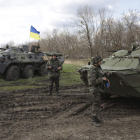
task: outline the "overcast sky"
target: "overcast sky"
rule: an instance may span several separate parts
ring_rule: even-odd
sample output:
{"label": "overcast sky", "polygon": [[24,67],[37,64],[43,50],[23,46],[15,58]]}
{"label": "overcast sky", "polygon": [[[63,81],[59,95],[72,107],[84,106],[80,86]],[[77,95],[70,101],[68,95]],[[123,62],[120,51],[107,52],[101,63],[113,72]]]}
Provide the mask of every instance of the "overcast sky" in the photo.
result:
{"label": "overcast sky", "polygon": [[30,29],[31,25],[35,27],[41,33],[46,30],[51,30],[54,28],[59,28],[65,23],[72,20],[76,13],[77,8],[81,5],[88,4],[92,5],[98,9],[99,8],[104,7],[114,12],[114,16],[120,16],[124,12],[122,11],[126,12],[130,9],[135,9],[139,10],[140,8],[140,0],[87,0],[0,0],[0,31],[0,44],[4,44],[10,41],[14,41],[15,45],[21,43],[28,42],[34,40],[29,37],[30,33]]}

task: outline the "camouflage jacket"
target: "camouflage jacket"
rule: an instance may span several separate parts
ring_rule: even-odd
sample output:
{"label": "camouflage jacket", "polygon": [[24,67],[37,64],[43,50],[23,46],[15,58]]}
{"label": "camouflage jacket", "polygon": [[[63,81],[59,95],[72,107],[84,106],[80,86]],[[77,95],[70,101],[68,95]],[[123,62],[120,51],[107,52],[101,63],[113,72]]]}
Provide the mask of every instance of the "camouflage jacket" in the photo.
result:
{"label": "camouflage jacket", "polygon": [[102,71],[101,67],[100,66],[96,67],[97,66],[93,66],[89,69],[88,74],[88,81],[90,88],[91,86],[93,90],[94,88],[95,92],[97,89],[102,89],[104,84],[103,81],[102,76],[103,78],[103,75],[101,71]]}
{"label": "camouflage jacket", "polygon": [[[49,71],[48,74],[48,76],[52,78],[56,78],[60,76],[60,70],[57,70],[58,66],[59,68],[60,66],[62,71],[62,65],[58,59],[52,60],[54,59],[52,59],[48,61],[46,67]],[[49,69],[49,67],[50,66],[53,68]]]}

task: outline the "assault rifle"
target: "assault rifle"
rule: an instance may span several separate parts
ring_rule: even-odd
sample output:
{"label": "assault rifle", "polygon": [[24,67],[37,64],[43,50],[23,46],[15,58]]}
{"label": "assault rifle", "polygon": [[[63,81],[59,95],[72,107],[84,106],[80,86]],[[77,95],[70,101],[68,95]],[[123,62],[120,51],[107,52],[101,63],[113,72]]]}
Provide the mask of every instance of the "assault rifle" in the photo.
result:
{"label": "assault rifle", "polygon": [[57,68],[59,67],[52,65],[48,65],[52,67],[52,72],[58,71]]}

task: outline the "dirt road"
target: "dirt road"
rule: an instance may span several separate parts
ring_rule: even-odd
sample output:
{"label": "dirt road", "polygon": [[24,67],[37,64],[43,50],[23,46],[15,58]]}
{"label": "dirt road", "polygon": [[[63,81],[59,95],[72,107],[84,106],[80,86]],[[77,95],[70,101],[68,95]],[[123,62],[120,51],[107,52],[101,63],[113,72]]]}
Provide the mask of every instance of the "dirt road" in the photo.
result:
{"label": "dirt road", "polygon": [[121,98],[119,97],[108,100],[102,102],[103,105],[106,105],[106,109],[103,109],[100,115],[104,122],[103,126],[98,128],[90,125],[91,117],[92,97],[87,91],[83,85],[78,86],[74,85],[70,86],[61,87],[60,90],[61,96],[55,96],[55,92],[53,96],[47,96],[48,88],[35,89],[31,89],[9,92],[1,92],[0,95],[0,140],[140,140],[140,101],[135,99]]}

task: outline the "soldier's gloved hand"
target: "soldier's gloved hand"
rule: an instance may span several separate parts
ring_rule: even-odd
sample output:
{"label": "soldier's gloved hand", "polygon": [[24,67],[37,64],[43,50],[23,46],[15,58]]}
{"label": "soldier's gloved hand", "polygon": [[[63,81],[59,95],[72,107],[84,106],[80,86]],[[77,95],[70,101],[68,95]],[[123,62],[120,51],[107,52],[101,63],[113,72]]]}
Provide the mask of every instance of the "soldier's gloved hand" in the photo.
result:
{"label": "soldier's gloved hand", "polygon": [[60,67],[56,68],[59,70],[62,68]]}
{"label": "soldier's gloved hand", "polygon": [[110,82],[107,78],[109,84],[110,86]]}
{"label": "soldier's gloved hand", "polygon": [[106,77],[102,77],[103,80],[107,81],[108,79]]}
{"label": "soldier's gloved hand", "polygon": [[110,86],[110,81],[105,77],[101,78],[105,81],[107,81],[109,84]]}

